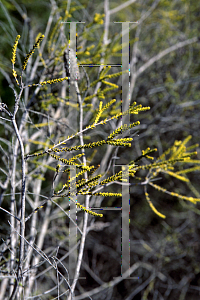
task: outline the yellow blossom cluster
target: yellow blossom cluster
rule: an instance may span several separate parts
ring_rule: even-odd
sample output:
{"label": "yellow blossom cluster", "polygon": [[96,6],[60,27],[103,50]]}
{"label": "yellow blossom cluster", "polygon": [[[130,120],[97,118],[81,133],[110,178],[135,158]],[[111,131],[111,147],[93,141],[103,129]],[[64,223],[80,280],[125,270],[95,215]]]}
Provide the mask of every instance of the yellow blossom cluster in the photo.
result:
{"label": "yellow blossom cluster", "polygon": [[64,81],[64,80],[68,80],[68,77],[63,77],[65,78],[59,78],[51,80],[41,82],[38,84],[33,84],[32,86],[42,85],[42,86],[47,84],[51,84]]}
{"label": "yellow blossom cluster", "polygon": [[25,70],[29,59],[31,57],[35,50],[39,45],[39,43],[43,40],[44,36],[45,35],[41,35],[40,37],[34,45],[32,50],[29,52],[25,58],[22,69]]}
{"label": "yellow blossom cluster", "polygon": [[14,77],[18,85],[19,85],[19,83],[17,79],[17,74],[15,70],[14,69],[14,65],[16,61],[16,53],[18,42],[19,38],[20,40],[20,35],[17,35],[15,42],[13,46],[12,56],[11,60],[13,68],[12,71]]}
{"label": "yellow blossom cluster", "polygon": [[96,216],[103,217],[103,214],[98,214],[87,209],[79,203],[76,203],[77,207],[78,207],[84,211],[92,215]]}
{"label": "yellow blossom cluster", "polygon": [[11,61],[14,66],[16,59],[16,51],[18,43],[18,41],[20,37],[20,35],[17,35],[15,42],[13,46],[12,57]]}
{"label": "yellow blossom cluster", "polygon": [[99,24],[103,24],[104,23],[103,18],[105,15],[106,14],[102,14],[102,15],[98,13],[95,13],[94,20],[95,23]]}

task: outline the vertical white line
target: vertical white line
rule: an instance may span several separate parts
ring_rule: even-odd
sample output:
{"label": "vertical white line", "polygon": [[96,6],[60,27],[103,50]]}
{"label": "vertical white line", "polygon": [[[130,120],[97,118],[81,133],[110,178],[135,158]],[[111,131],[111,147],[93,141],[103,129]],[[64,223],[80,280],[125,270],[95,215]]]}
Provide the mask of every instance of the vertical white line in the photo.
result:
{"label": "vertical white line", "polygon": [[129,182],[129,167],[128,165],[124,165],[123,167],[122,165],[122,182],[127,184],[122,184],[122,228],[121,232],[122,246],[122,260],[121,271],[121,275],[127,271],[130,267],[130,248],[129,233],[129,229],[130,209],[130,203]]}
{"label": "vertical white line", "polygon": [[[75,225],[77,221],[76,218],[76,206],[75,202],[77,201],[76,179],[76,166],[72,165],[70,165],[70,195],[69,199],[70,203],[70,209],[69,216],[70,214],[69,227],[69,253],[70,251],[69,260],[69,272],[70,284],[71,284],[74,278],[75,273],[75,269],[78,255],[77,254],[77,249],[73,250],[72,252],[73,247],[77,244],[77,225]],[[73,220],[74,222],[71,221]]]}
{"label": "vertical white line", "polygon": [[[126,33],[122,35],[122,72],[130,69],[129,64],[129,52],[130,54],[129,47],[129,22],[123,22],[122,25],[122,32],[124,32]],[[130,103],[130,93],[129,78],[130,70],[129,73],[123,73],[122,76],[122,112],[124,112],[129,109]],[[128,127],[130,124],[130,118],[129,114],[127,115],[122,117],[122,125],[127,124]]]}
{"label": "vertical white line", "polygon": [[76,53],[76,23],[78,22],[71,22],[70,25],[70,36],[69,55],[69,65],[70,75],[69,94],[69,101],[73,106],[70,106],[69,104],[69,113],[70,121],[72,122],[72,126],[76,133],[78,130],[78,119],[77,121],[78,116],[78,112],[77,108],[73,107],[75,105],[77,105],[77,98],[76,89],[74,84],[72,84],[72,80],[71,76],[73,72],[72,67],[73,69],[73,64],[70,62],[73,62],[74,59],[72,57],[73,53]]}

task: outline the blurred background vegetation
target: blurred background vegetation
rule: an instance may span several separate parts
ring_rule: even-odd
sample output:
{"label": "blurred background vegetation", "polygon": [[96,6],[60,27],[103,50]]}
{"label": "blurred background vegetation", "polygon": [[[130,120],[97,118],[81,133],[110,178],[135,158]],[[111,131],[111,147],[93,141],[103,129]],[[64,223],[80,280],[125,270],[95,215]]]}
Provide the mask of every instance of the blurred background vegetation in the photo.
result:
{"label": "blurred background vegetation", "polygon": [[[143,149],[149,147],[158,149],[157,157],[174,144],[174,140],[181,140],[192,134],[192,144],[199,143],[200,139],[200,34],[200,4],[197,0],[158,1],[144,0],[137,1],[122,9],[110,15],[110,24],[109,39],[114,42],[114,36],[120,39],[119,32],[119,25],[113,25],[113,21],[140,21],[137,27],[130,28],[130,60],[133,53],[134,45],[138,46],[134,51],[135,58],[132,69],[136,72],[158,54],[176,44],[196,37],[197,41],[171,52],[144,69],[137,77],[131,99],[144,106],[151,106],[150,110],[139,115],[140,124],[131,149],[119,149],[117,156],[122,157],[121,163],[125,163],[138,157]],[[148,269],[144,264],[133,275],[138,276],[138,280],[126,279],[116,286],[92,297],[92,299],[124,299],[128,300],[135,299],[181,299],[200,299],[200,218],[199,203],[195,206],[157,191],[149,187],[148,192],[157,209],[166,215],[165,221],[158,217],[150,208],[145,199],[143,187],[134,185],[130,189],[130,265],[136,262],[147,263],[153,267]],[[17,1],[0,1],[0,34],[1,38],[0,49],[0,93],[1,101],[12,107],[14,103],[13,91],[9,87],[9,83],[6,79],[6,73],[12,74],[11,56],[13,44],[17,35],[23,33],[20,44],[21,54],[25,55],[30,49],[26,49],[27,41],[34,41],[39,32],[44,34],[50,11],[50,7],[54,1],[33,1],[29,0]],[[84,256],[84,260],[92,272],[83,267],[80,275],[88,280],[80,280],[77,289],[77,293],[88,291],[98,286],[99,282],[111,280],[120,274],[121,270],[120,262],[121,252],[121,213],[114,211],[104,211],[103,222],[110,222],[110,226],[100,231],[90,231],[87,236]],[[85,26],[93,20],[95,13],[105,14],[103,1],[82,1],[71,1],[69,12],[71,16],[70,21],[85,21]],[[168,190],[187,196],[192,196],[200,198],[200,172],[194,172],[188,176],[192,186],[183,183],[166,175],[161,177],[158,184]],[[101,206],[121,207],[121,199],[105,198]],[[61,15],[64,15],[70,1],[55,1]],[[99,33],[94,31],[89,42],[97,46],[99,41]],[[120,63],[120,57],[111,52],[107,59],[110,63],[116,60]],[[126,2],[121,0],[116,2],[112,1],[109,4],[111,10]],[[114,189],[120,192],[120,186],[111,187],[110,193]],[[154,271],[159,272],[164,276],[154,276]],[[82,38],[77,25],[78,40]],[[200,152],[198,148],[198,153],[195,159],[200,159]],[[103,34],[103,26],[98,29]],[[28,32],[33,32],[35,36],[30,36]],[[99,152],[99,162],[102,157]],[[95,274],[101,281],[96,280]],[[0,134],[3,129],[0,125]],[[77,59],[87,58],[83,56]]]}

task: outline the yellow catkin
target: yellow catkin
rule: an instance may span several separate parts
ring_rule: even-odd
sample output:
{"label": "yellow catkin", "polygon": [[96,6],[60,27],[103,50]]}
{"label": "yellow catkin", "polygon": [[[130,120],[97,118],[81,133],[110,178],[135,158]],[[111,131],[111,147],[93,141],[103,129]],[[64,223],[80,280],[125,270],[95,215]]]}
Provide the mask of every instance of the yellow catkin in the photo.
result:
{"label": "yellow catkin", "polygon": [[16,61],[16,52],[18,43],[20,36],[21,35],[17,35],[15,42],[13,46],[12,56],[11,60],[12,64],[12,72],[18,86],[19,84],[19,83],[17,79],[17,74],[15,70],[14,69],[14,65]]}
{"label": "yellow catkin", "polygon": [[31,57],[35,50],[39,45],[42,40],[43,40],[44,36],[45,35],[41,35],[40,37],[34,45],[32,49],[27,55],[25,58],[22,69],[25,70],[29,59]]}

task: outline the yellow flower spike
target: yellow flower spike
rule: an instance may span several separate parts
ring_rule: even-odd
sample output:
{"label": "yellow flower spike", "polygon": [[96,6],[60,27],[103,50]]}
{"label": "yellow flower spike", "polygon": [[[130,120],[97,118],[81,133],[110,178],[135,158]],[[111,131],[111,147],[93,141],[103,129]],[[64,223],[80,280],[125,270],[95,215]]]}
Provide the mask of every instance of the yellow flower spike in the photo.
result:
{"label": "yellow flower spike", "polygon": [[94,128],[94,125],[97,124],[97,123],[99,120],[101,116],[102,112],[102,107],[103,103],[104,102],[100,101],[99,106],[99,110],[94,123],[93,122],[92,128]]}
{"label": "yellow flower spike", "polygon": [[29,59],[31,57],[35,50],[35,48],[37,48],[42,40],[43,40],[44,36],[45,35],[41,35],[40,37],[34,45],[32,49],[27,55],[25,58],[22,69],[25,70]]}
{"label": "yellow flower spike", "polygon": [[40,37],[42,37],[42,33],[40,33],[42,32],[38,33],[35,39],[35,43],[37,43]]}
{"label": "yellow flower spike", "polygon": [[180,199],[189,201],[195,204],[197,203],[195,202],[200,202],[200,198],[196,198],[184,196],[174,192],[170,192],[163,188],[157,185],[152,183],[153,182],[149,182],[150,185],[156,189],[163,192],[172,195],[170,196],[174,196]]}
{"label": "yellow flower spike", "polygon": [[[103,80],[102,79],[102,83],[103,83],[110,86],[114,88],[119,88],[119,86],[113,83]],[[112,76],[111,74],[110,76]]]}
{"label": "yellow flower spike", "polygon": [[118,197],[122,197],[122,193],[112,193],[104,192],[101,192],[97,193],[93,193],[92,195],[98,196],[102,196],[106,197],[111,196]]}
{"label": "yellow flower spike", "polygon": [[158,216],[162,218],[166,218],[166,216],[159,212],[157,210],[153,205],[151,201],[149,204],[149,205],[152,209]]}
{"label": "yellow flower spike", "polygon": [[16,61],[16,53],[18,42],[19,38],[20,40],[20,35],[17,35],[15,42],[13,46],[12,56],[11,60],[12,64],[12,72],[18,86],[19,84],[19,83],[17,79],[17,74],[15,70],[14,69],[14,65]]}
{"label": "yellow flower spike", "polygon": [[59,82],[66,80],[68,80],[68,77],[63,77],[65,78],[60,78],[46,81],[38,83],[41,85],[51,84]]}
{"label": "yellow flower spike", "polygon": [[12,55],[13,53],[11,61],[14,66],[16,59],[16,51],[18,43],[19,38],[20,40],[20,35],[17,35],[15,42],[13,46],[13,50]]}
{"label": "yellow flower spike", "polygon": [[92,215],[96,216],[103,217],[103,214],[98,214],[94,212],[93,212],[90,210],[89,210],[83,206],[79,203],[75,202],[77,203],[75,203],[77,206],[78,207],[82,210]]}
{"label": "yellow flower spike", "polygon": [[149,195],[146,191],[145,194],[147,201],[149,204],[149,205],[154,212],[160,217],[162,218],[166,218],[166,216],[157,211],[157,210],[152,203],[149,197]]}

